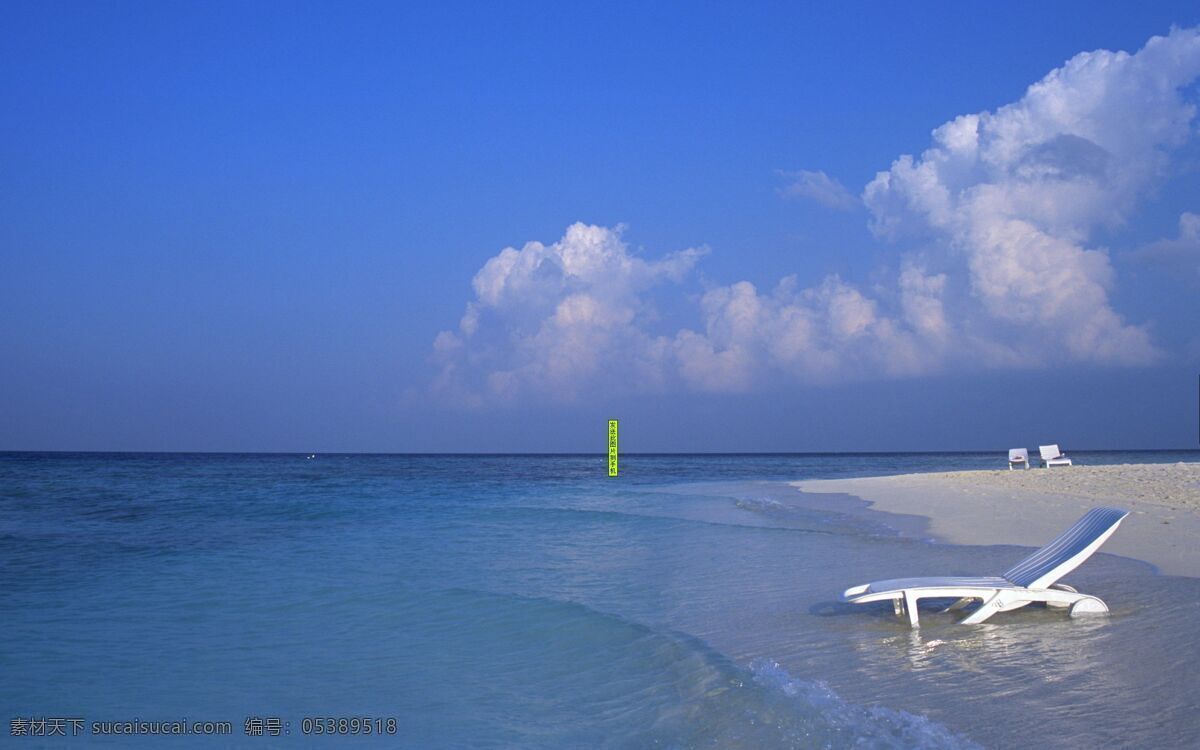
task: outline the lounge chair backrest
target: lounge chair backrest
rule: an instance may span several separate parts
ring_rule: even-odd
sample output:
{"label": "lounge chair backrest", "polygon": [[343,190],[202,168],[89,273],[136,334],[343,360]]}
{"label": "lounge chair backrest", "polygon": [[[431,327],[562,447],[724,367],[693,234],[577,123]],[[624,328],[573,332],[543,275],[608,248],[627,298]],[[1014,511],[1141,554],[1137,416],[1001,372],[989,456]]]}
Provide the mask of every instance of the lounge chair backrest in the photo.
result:
{"label": "lounge chair backrest", "polygon": [[1016,449],[1010,449],[1009,454],[1009,462],[1027,462],[1028,458],[1028,451],[1024,448],[1020,448]]}
{"label": "lounge chair backrest", "polygon": [[1050,460],[1060,457],[1062,454],[1057,443],[1050,445],[1039,446],[1040,455],[1042,460]]}
{"label": "lounge chair backrest", "polygon": [[1089,511],[1074,525],[1058,537],[1004,573],[1003,577],[1014,584],[1028,588],[1041,589],[1047,587],[1068,573],[1093,554],[1116,529],[1129,511],[1116,508],[1096,508]]}

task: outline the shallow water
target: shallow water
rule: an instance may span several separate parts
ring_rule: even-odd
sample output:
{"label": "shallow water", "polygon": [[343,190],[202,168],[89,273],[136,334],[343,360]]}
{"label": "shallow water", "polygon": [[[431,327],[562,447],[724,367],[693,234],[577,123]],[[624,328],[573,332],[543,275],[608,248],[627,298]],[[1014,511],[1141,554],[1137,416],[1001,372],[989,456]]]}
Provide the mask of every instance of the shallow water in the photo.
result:
{"label": "shallow water", "polygon": [[[1200,580],[1159,576],[1143,563],[1099,554],[1066,580],[1110,603],[1112,617],[1069,620],[1061,611],[1030,607],[970,628],[930,611],[913,632],[884,605],[853,607],[836,602],[847,585],[898,575],[995,573],[1029,551],[1020,548],[937,545],[897,533],[888,518],[805,499],[781,480],[990,466],[993,455],[771,456],[631,456],[623,459],[623,477],[609,480],[601,457],[283,456],[0,454],[0,622],[0,706],[9,717],[230,721],[234,734],[219,739],[143,737],[142,746],[264,744],[243,734],[246,717],[280,717],[295,744],[426,747],[1011,747],[1030,743],[1033,726],[1039,746],[1196,746],[1200,741],[1196,702],[1200,648],[1191,635],[1200,612]],[[395,736],[343,738],[302,737],[304,717],[395,717]],[[1091,454],[1089,462],[1198,460],[1198,454]]]}

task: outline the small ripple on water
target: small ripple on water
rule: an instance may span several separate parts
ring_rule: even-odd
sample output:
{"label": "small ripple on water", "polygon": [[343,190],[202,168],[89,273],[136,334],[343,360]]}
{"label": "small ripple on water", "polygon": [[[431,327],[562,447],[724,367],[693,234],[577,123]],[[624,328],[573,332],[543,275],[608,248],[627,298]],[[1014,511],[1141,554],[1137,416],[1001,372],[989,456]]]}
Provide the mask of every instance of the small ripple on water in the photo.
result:
{"label": "small ripple on water", "polygon": [[650,627],[576,603],[460,589],[422,594],[408,603],[405,633],[435,660],[427,665],[433,673],[459,675],[452,700],[470,705],[474,718],[498,726],[514,713],[525,718],[518,724],[509,724],[499,743],[518,746],[639,746],[741,748],[973,748],[978,746],[924,717],[876,706],[861,706],[845,701],[823,683],[795,678],[771,660],[757,659],[747,668],[738,666],[693,637]]}

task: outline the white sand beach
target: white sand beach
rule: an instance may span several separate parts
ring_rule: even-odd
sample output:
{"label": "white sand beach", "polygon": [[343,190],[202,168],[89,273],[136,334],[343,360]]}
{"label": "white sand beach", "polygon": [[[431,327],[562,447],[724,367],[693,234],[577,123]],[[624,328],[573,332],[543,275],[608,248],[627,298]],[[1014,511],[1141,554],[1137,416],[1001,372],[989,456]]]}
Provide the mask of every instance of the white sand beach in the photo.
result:
{"label": "white sand beach", "polygon": [[1039,547],[1066,528],[1089,508],[1100,506],[1122,507],[1133,511],[1102,551],[1150,562],[1165,574],[1200,577],[1200,463],[1178,463],[1063,467],[1051,469],[965,471],[848,479],[798,481],[791,484],[806,493],[848,493],[871,503],[874,510],[929,517],[931,534],[941,541],[960,544],[1009,544]]}

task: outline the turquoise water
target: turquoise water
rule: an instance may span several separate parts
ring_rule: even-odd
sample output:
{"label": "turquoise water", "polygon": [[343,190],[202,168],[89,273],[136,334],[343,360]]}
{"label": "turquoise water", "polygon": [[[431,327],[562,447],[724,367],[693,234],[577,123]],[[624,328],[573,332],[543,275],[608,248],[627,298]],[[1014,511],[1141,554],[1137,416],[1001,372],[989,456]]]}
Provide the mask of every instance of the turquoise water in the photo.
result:
{"label": "turquoise water", "polygon": [[[1143,563],[1100,554],[1067,580],[1108,600],[1112,617],[1071,621],[1057,611],[1028,608],[968,629],[931,613],[914,633],[885,608],[837,604],[838,593],[849,585],[894,575],[993,573],[1026,553],[1021,548],[940,546],[897,534],[885,517],[833,511],[788,487],[784,480],[1003,466],[994,454],[625,456],[620,478],[608,479],[602,456],[392,456],[0,454],[0,623],[0,706],[7,718],[69,717],[95,721],[227,721],[233,733],[218,738],[144,737],[139,746],[280,746],[724,748],[835,747],[1187,746],[1198,744],[1200,580],[1160,576]],[[394,734],[348,737],[305,735],[306,717],[394,718]],[[1079,463],[1200,460],[1200,453],[1073,453]],[[246,736],[246,718],[278,717],[285,741]],[[23,739],[33,746],[78,746],[84,739]],[[131,737],[85,738],[124,747]]]}

